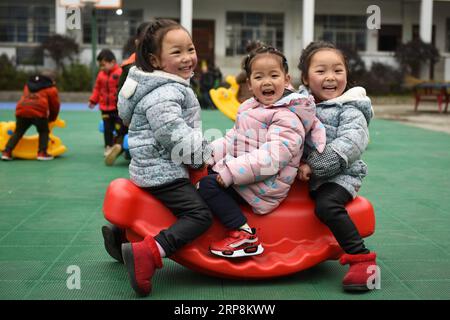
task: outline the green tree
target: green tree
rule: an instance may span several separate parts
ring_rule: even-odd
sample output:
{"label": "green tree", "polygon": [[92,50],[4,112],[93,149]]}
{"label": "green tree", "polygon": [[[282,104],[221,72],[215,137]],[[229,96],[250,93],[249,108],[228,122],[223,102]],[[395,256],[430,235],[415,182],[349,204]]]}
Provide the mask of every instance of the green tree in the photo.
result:
{"label": "green tree", "polygon": [[26,72],[18,70],[12,61],[8,57],[5,53],[0,56],[0,90],[21,90],[26,82],[29,75]]}
{"label": "green tree", "polygon": [[405,44],[400,45],[396,51],[395,56],[401,67],[404,73],[413,75],[414,77],[419,78],[420,76],[420,70],[423,63],[429,63],[429,76],[431,80],[434,79],[434,66],[439,60],[440,56],[439,52],[436,47],[432,44],[426,43],[420,39],[416,39],[409,42]]}
{"label": "green tree", "polygon": [[62,73],[57,82],[60,88],[64,91],[74,91],[78,92],[83,91],[91,91],[91,72],[89,67],[85,65],[76,63],[68,66],[64,68]]}
{"label": "green tree", "polygon": [[73,57],[79,53],[79,46],[73,38],[66,36],[58,34],[54,34],[46,39],[41,45],[41,46],[45,53],[49,55],[54,61],[57,67],[57,72],[60,73],[64,68],[64,59],[68,58],[73,62]]}

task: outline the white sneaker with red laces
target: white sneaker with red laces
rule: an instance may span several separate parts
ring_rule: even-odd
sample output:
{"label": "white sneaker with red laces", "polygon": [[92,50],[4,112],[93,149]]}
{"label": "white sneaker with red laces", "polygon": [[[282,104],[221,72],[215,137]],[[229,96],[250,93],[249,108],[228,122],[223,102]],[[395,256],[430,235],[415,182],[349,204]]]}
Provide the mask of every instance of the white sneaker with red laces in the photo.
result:
{"label": "white sneaker with red laces", "polygon": [[261,254],[264,250],[256,234],[255,229],[252,229],[252,234],[244,230],[240,229],[241,230],[236,230],[230,231],[225,239],[215,242],[211,243],[210,248],[210,252],[216,255],[229,258],[252,256]]}
{"label": "white sneaker with red laces", "polygon": [[45,152],[39,152],[37,156],[37,160],[42,161],[46,161],[55,159],[54,158],[54,157]]}
{"label": "white sneaker with red laces", "polygon": [[3,151],[1,157],[2,160],[9,161],[13,160],[12,156],[12,152],[8,151]]}

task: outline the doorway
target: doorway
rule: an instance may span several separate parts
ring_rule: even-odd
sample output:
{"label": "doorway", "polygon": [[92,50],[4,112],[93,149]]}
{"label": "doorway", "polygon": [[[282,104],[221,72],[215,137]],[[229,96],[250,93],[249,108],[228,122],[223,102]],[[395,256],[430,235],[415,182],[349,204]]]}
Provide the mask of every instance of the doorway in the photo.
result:
{"label": "doorway", "polygon": [[198,73],[200,69],[199,68],[201,64],[202,60],[209,62],[213,65],[215,64],[215,55],[214,51],[215,37],[215,20],[193,20],[192,29],[192,33],[194,45],[195,45],[199,63],[197,67],[196,73]]}

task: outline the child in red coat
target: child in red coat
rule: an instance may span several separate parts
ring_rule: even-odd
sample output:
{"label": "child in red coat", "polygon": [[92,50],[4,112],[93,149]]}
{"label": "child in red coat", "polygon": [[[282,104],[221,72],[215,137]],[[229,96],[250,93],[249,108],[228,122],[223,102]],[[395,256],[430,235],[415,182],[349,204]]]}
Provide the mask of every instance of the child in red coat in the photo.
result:
{"label": "child in red coat", "polygon": [[[117,106],[117,97],[119,80],[122,70],[116,62],[114,53],[108,49],[104,49],[97,55],[97,61],[99,62],[100,70],[98,74],[92,94],[89,100],[89,108],[93,109],[98,103],[101,112],[104,126],[105,163],[111,166],[122,149],[121,145],[126,129],[118,115]],[[117,137],[114,139],[114,131],[117,131]]]}
{"label": "child in red coat", "polygon": [[9,140],[1,157],[2,160],[12,160],[12,152],[30,126],[34,124],[39,134],[39,146],[37,160],[52,160],[53,156],[49,155],[47,151],[49,136],[49,122],[55,121],[58,115],[60,108],[60,103],[57,89],[55,85],[54,75],[50,72],[44,72],[38,75],[31,76],[24,88],[23,94],[16,107],[16,128],[14,133]]}

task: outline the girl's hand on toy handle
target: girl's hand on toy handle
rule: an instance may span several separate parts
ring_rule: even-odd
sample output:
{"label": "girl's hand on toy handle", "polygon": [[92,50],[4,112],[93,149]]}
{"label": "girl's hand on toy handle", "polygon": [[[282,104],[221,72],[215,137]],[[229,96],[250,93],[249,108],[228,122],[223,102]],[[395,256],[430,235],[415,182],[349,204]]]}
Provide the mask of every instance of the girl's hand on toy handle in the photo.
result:
{"label": "girl's hand on toy handle", "polygon": [[301,181],[307,182],[308,180],[309,182],[312,173],[312,169],[311,168],[308,164],[304,163],[299,166],[299,168],[297,178]]}
{"label": "girl's hand on toy handle", "polygon": [[88,105],[88,106],[90,109],[94,109],[95,108],[95,104],[91,103],[90,101]]}

